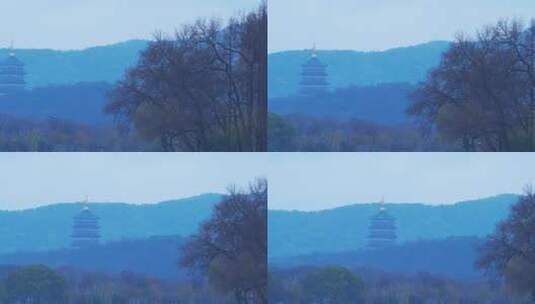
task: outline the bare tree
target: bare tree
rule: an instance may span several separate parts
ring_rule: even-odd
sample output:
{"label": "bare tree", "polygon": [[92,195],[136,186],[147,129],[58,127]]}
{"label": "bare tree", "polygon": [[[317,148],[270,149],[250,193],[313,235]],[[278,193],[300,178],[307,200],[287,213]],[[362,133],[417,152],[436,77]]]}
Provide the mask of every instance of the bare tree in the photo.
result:
{"label": "bare tree", "polygon": [[203,224],[198,233],[190,239],[183,249],[180,264],[193,270],[206,274],[211,284],[224,293],[232,293],[239,304],[256,303],[267,303],[267,180],[261,179],[251,185],[248,192],[240,192],[235,187],[229,188],[229,193],[215,209],[211,219]]}
{"label": "bare tree", "polygon": [[531,186],[525,188],[526,189],[524,194],[515,205],[512,206],[510,213],[507,219],[498,224],[494,233],[487,237],[486,241],[480,249],[480,255],[477,265],[481,268],[488,270],[488,273],[499,278],[504,278],[507,285],[518,292],[530,294],[535,302],[535,194]]}
{"label": "bare tree", "polygon": [[116,87],[106,108],[107,112],[113,114],[125,125],[131,125],[145,138],[159,141],[163,150],[168,151],[265,151],[267,138],[266,122],[267,118],[267,13],[265,3],[259,9],[244,16],[233,18],[224,26],[217,20],[200,20],[190,25],[186,25],[171,38],[159,34],[142,54],[138,65],[127,72],[125,77]]}
{"label": "bare tree", "polygon": [[422,125],[428,129],[436,130],[443,138],[457,142],[467,151],[512,151],[535,150],[534,136],[535,120],[535,83],[534,79],[535,55],[535,20],[527,27],[518,21],[500,21],[496,25],[487,27],[477,33],[474,39],[461,34],[443,56],[440,66],[433,70],[412,97],[413,102],[407,112],[421,118]]}

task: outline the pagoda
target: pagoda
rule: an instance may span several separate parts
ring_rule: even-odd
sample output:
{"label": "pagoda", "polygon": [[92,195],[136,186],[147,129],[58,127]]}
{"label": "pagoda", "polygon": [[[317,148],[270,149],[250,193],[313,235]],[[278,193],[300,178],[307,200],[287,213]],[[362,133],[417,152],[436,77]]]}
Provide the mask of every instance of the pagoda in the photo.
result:
{"label": "pagoda", "polygon": [[323,94],[328,91],[329,85],[327,78],[328,75],[326,70],[327,66],[320,61],[317,57],[316,47],[314,46],[312,50],[311,58],[301,66],[302,68],[300,85],[299,94],[302,95],[314,96]]}
{"label": "pagoda", "polygon": [[368,247],[371,249],[378,249],[387,247],[395,245],[397,237],[396,230],[396,219],[388,213],[384,205],[383,199],[380,204],[379,212],[374,215],[370,218],[368,240]]}
{"label": "pagoda", "polygon": [[73,222],[71,238],[72,242],[71,243],[71,248],[81,249],[93,246],[98,244],[100,239],[100,234],[99,217],[93,214],[89,208],[87,199],[82,210],[82,211],[73,218]]}
{"label": "pagoda", "polygon": [[26,83],[24,78],[25,76],[24,63],[19,60],[16,56],[12,46],[11,45],[8,56],[4,61],[0,61],[0,95],[10,95],[17,94],[24,91]]}

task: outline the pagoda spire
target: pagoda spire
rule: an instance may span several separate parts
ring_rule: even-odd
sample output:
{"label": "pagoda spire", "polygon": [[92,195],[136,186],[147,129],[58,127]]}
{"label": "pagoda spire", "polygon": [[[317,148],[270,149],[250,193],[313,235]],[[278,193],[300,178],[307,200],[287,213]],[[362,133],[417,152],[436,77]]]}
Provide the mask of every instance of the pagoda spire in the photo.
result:
{"label": "pagoda spire", "polygon": [[11,39],[9,50],[9,56],[11,57],[15,57],[14,45],[14,41],[12,40]]}
{"label": "pagoda spire", "polygon": [[89,197],[90,196],[86,195],[84,201],[83,200],[84,208],[82,209],[87,210],[89,209]]}

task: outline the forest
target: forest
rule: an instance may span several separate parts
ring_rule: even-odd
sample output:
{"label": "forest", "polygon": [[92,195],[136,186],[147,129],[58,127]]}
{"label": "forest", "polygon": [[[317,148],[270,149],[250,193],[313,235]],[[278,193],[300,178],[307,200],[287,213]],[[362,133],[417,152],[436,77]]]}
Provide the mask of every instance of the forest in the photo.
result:
{"label": "forest", "polygon": [[52,117],[41,119],[15,117],[11,115],[0,114],[0,150],[6,152],[68,152],[135,151],[159,151],[158,147],[155,143],[148,142],[134,134],[126,135],[121,131],[110,125],[93,125]]}
{"label": "forest", "polygon": [[281,115],[270,113],[268,118],[269,124],[268,135],[269,151],[276,152],[290,152],[294,151],[307,152],[350,152],[354,151],[367,152],[392,151],[400,152],[423,151],[456,151],[455,147],[431,137],[425,136],[415,127],[408,123],[397,125],[385,125],[365,120],[341,120],[334,118],[304,116],[299,114]]}
{"label": "forest", "polygon": [[428,273],[409,274],[385,272],[380,270],[367,268],[358,268],[352,269],[339,266],[329,266],[317,267],[304,267],[274,270],[270,272],[269,292],[270,302],[274,304],[290,303],[294,304],[307,303],[336,303],[405,304],[462,304],[466,303],[477,304],[527,304],[534,303],[526,296],[518,296],[513,299],[505,289],[493,286],[484,281],[462,281]]}
{"label": "forest", "polygon": [[104,273],[83,271],[70,267],[63,267],[56,269],[41,265],[32,265],[20,267],[12,267],[0,269],[0,303],[47,303],[51,304],[68,303],[158,303],[166,304],[185,303],[205,303],[209,304],[226,303],[232,303],[228,296],[222,295],[211,288],[204,282],[172,281],[157,279],[139,273],[123,272],[112,275]]}

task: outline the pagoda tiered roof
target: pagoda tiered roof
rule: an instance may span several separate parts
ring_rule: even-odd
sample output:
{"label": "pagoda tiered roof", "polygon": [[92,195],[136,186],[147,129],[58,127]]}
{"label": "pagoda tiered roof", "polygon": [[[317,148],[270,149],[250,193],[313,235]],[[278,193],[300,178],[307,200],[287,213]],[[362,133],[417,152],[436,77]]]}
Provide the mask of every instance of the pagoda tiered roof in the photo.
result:
{"label": "pagoda tiered roof", "polygon": [[11,94],[19,92],[24,91],[26,83],[24,77],[25,77],[24,64],[17,58],[13,52],[6,58],[6,59],[0,62],[0,94]]}
{"label": "pagoda tiered roof", "polygon": [[301,75],[300,88],[299,92],[303,95],[316,95],[324,93],[328,90],[329,84],[327,80],[328,75],[326,70],[327,66],[320,61],[317,57],[315,47],[312,51],[312,55],[310,59],[306,62],[302,64],[301,69]]}
{"label": "pagoda tiered roof", "polygon": [[397,235],[396,232],[397,228],[396,223],[396,219],[388,213],[381,203],[381,207],[378,213],[377,213],[370,218],[368,240],[368,247],[373,248],[382,248],[394,245],[397,239]]}
{"label": "pagoda tiered roof", "polygon": [[74,248],[83,248],[95,245],[99,243],[100,237],[100,232],[99,217],[92,213],[86,205],[80,213],[73,217],[72,233],[71,236],[72,241],[71,246]]}

